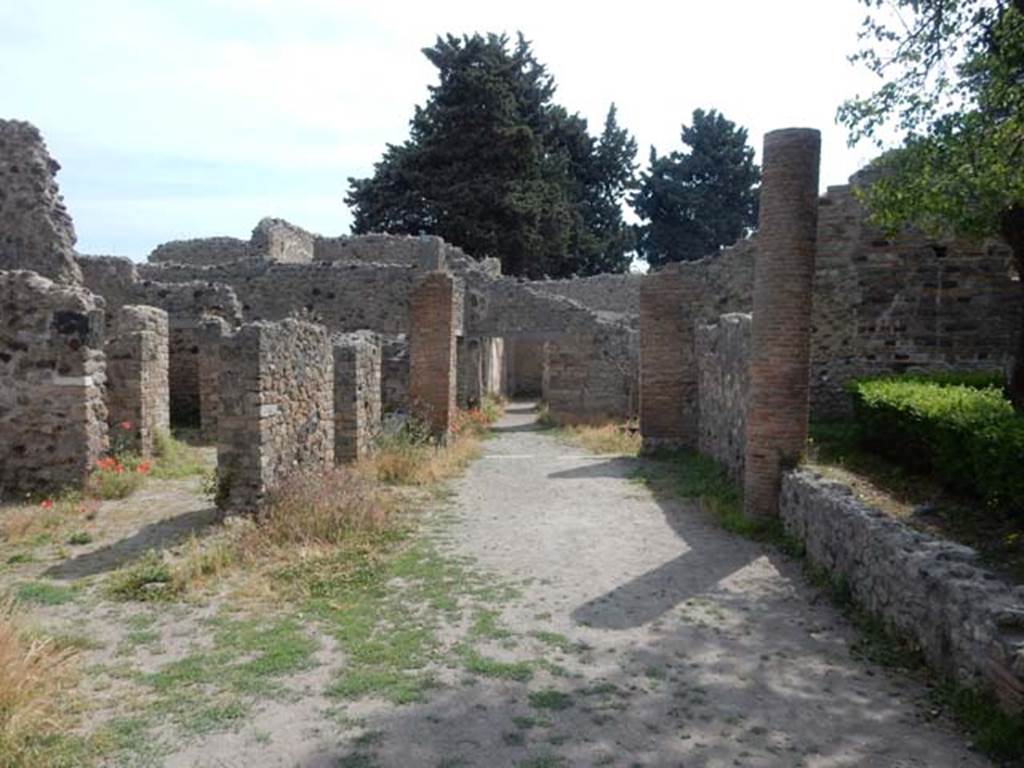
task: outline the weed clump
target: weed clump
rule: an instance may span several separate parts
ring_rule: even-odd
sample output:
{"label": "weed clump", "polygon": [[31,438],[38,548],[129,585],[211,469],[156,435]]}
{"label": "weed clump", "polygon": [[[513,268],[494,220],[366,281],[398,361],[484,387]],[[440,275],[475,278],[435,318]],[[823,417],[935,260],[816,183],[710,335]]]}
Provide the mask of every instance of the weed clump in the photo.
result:
{"label": "weed clump", "polygon": [[0,601],[0,766],[32,768],[55,765],[47,745],[59,739],[65,727],[67,712],[63,704],[74,681],[74,661],[76,653],[73,649],[61,648],[50,638],[31,637],[25,629],[12,601]]}

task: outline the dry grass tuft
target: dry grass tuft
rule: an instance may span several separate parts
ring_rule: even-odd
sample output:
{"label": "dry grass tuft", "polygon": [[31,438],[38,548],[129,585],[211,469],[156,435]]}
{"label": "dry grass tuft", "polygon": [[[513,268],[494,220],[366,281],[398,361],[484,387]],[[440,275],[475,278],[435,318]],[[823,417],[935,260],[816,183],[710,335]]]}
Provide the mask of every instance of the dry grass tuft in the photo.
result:
{"label": "dry grass tuft", "polygon": [[331,546],[343,543],[354,537],[383,530],[389,526],[394,506],[392,501],[375,480],[368,466],[336,467],[324,471],[299,473],[270,495],[266,507],[252,533],[264,542],[276,546]]}
{"label": "dry grass tuft", "polygon": [[7,599],[0,601],[0,766],[35,768],[52,764],[46,749],[46,742],[62,733],[66,724],[65,694],[74,685],[74,649],[60,648],[51,638],[31,637],[24,627],[12,601]]}
{"label": "dry grass tuft", "polygon": [[561,431],[566,437],[592,453],[603,454],[638,455],[641,447],[641,434],[634,424],[607,423],[602,425],[580,425],[563,427]]}
{"label": "dry grass tuft", "polygon": [[449,439],[447,444],[441,445],[428,442],[416,442],[399,436],[382,440],[376,453],[369,461],[379,481],[395,485],[425,486],[440,482],[457,474],[480,454],[479,442],[473,434]]}
{"label": "dry grass tuft", "polygon": [[56,537],[96,517],[100,501],[76,492],[69,492],[55,499],[45,499],[38,503],[6,506],[0,509],[0,539],[7,543],[16,543],[45,535]]}

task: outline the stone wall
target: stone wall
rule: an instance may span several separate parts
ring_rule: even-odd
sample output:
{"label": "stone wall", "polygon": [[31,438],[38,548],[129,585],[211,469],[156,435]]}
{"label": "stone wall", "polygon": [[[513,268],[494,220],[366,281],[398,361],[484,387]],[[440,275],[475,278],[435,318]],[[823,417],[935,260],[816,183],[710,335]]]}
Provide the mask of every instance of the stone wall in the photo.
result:
{"label": "stone wall", "polygon": [[380,433],[382,416],[381,393],[381,345],[372,333],[357,333],[335,336],[333,342],[334,359],[335,461],[340,462],[355,462],[370,455],[375,440]]}
{"label": "stone wall", "polygon": [[279,323],[259,322],[245,325],[221,344],[220,391],[221,395],[218,425],[218,473],[221,503],[231,511],[248,512],[257,510],[267,495],[297,470],[330,467],[334,458],[334,392],[333,355],[327,331],[321,326],[292,319]]}
{"label": "stone wall", "polygon": [[406,335],[396,335],[394,336],[380,336],[382,357],[381,367],[382,371],[382,409],[384,413],[407,412],[409,404],[409,347]]}
{"label": "stone wall", "polygon": [[222,317],[210,316],[203,320],[196,332],[198,393],[199,401],[199,417],[200,437],[204,442],[216,444],[218,437],[218,427],[221,397],[220,392],[221,346],[230,335],[231,327]]}
{"label": "stone wall", "polygon": [[1020,284],[1010,277],[1011,254],[1007,246],[999,242],[937,241],[909,229],[890,239],[868,223],[851,186],[831,187],[820,202],[812,321],[811,394],[812,412],[817,419],[848,416],[852,404],[841,387],[845,381],[862,376],[905,371],[958,370],[1006,370],[1010,364],[1021,324]]}
{"label": "stone wall", "polygon": [[931,665],[963,686],[992,688],[1007,707],[1019,709],[1024,703],[1024,651],[1019,640],[1024,629],[1024,589],[1011,587],[981,567],[977,553],[967,547],[918,532],[859,501],[849,488],[804,469],[784,475],[779,510],[786,532],[805,544],[808,560],[844,583],[858,604],[919,646]]}
{"label": "stone wall", "polygon": [[506,385],[507,373],[505,368],[506,352],[504,339],[500,337],[483,337],[481,349],[482,363],[482,385],[484,394],[500,397],[506,395]]}
{"label": "stone wall", "polygon": [[102,302],[83,288],[57,284],[29,270],[0,271],[0,460],[0,494],[15,495],[81,484],[108,446],[105,394],[106,361],[103,351],[104,317]]}
{"label": "stone wall", "polygon": [[177,263],[199,265],[210,265],[225,264],[249,258],[250,254],[248,241],[232,237],[212,237],[170,241],[156,247],[148,256],[148,261],[155,264],[168,263]]}
{"label": "stone wall", "polygon": [[513,337],[506,340],[506,365],[508,394],[513,397],[540,397],[542,392],[544,360],[544,341],[534,339]]}
{"label": "stone wall", "polygon": [[138,274],[145,279],[167,283],[220,284],[230,286],[238,298],[241,313],[246,323],[261,320],[280,321],[299,312],[325,326],[333,333],[347,333],[365,329],[388,334],[408,333],[409,327],[409,293],[415,281],[422,273],[413,268],[398,266],[382,266],[338,263],[294,264],[276,264],[253,261],[243,261],[227,265],[200,267],[185,265],[140,265]]}
{"label": "stone wall", "polygon": [[748,314],[733,313],[720,316],[715,325],[697,324],[695,337],[696,363],[698,374],[698,450],[723,464],[734,481],[742,482],[745,448],[746,413],[749,394],[749,363],[752,317]]}
{"label": "stone wall", "polygon": [[617,326],[586,333],[570,333],[556,337],[546,343],[542,389],[550,416],[557,423],[599,423],[622,420],[630,417],[635,413],[637,392],[635,383],[637,366],[635,337],[622,337]]}
{"label": "stone wall", "polygon": [[107,389],[108,423],[117,439],[112,445],[118,450],[127,449],[147,458],[153,455],[158,434],[170,432],[168,369],[168,322],[166,312],[157,308],[140,306],[122,306],[109,325],[105,349],[107,361]]}
{"label": "stone wall", "polygon": [[0,270],[30,269],[59,283],[79,283],[82,277],[74,260],[75,230],[54,177],[60,166],[49,154],[39,130],[27,122],[0,119]]}
{"label": "stone wall", "polygon": [[169,328],[169,378],[171,419],[175,425],[200,426],[200,399],[199,368],[200,330],[205,317],[219,317],[236,326],[242,319],[242,307],[234,290],[226,284],[205,280],[192,280],[181,282],[162,282],[141,277],[135,263],[125,258],[97,256],[83,257],[78,258],[86,287],[106,300],[109,311],[114,314],[124,305],[145,305],[157,307],[167,312]]}
{"label": "stone wall", "polygon": [[571,299],[592,310],[634,316],[639,316],[640,286],[643,281],[643,274],[604,274],[587,277],[559,280],[532,281],[530,285],[537,290]]}

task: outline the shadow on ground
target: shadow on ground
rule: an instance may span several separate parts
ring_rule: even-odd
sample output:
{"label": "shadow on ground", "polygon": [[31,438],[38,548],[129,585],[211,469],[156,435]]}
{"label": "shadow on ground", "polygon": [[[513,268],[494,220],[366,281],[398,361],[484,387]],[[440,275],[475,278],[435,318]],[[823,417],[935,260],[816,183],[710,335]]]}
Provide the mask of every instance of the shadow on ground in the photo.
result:
{"label": "shadow on ground", "polygon": [[43,575],[53,579],[72,580],[114,570],[139,557],[149,550],[171,547],[181,543],[194,533],[198,533],[209,526],[221,520],[222,514],[216,507],[211,506],[157,521],[145,526],[132,535],[60,563],[48,569]]}

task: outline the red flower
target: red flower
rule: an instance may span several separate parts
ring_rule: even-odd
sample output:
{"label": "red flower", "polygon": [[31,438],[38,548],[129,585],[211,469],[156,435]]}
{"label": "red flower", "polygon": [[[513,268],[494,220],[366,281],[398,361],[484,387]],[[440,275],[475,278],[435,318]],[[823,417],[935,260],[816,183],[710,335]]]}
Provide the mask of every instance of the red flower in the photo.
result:
{"label": "red flower", "polygon": [[113,469],[115,473],[119,474],[123,473],[125,469],[124,465],[120,463],[116,463],[116,464]]}
{"label": "red flower", "polygon": [[146,461],[142,461],[136,468],[137,473],[143,475],[147,474],[150,470],[151,466],[150,462]]}
{"label": "red flower", "polygon": [[53,507],[54,503],[52,499],[47,498],[43,500],[40,504],[41,508],[45,509],[49,509]]}
{"label": "red flower", "polygon": [[128,431],[132,429],[132,422],[127,420],[120,423],[118,427],[123,430]]}
{"label": "red flower", "polygon": [[113,457],[106,457],[98,460],[96,463],[97,468],[101,471],[114,471],[117,465],[117,460]]}

